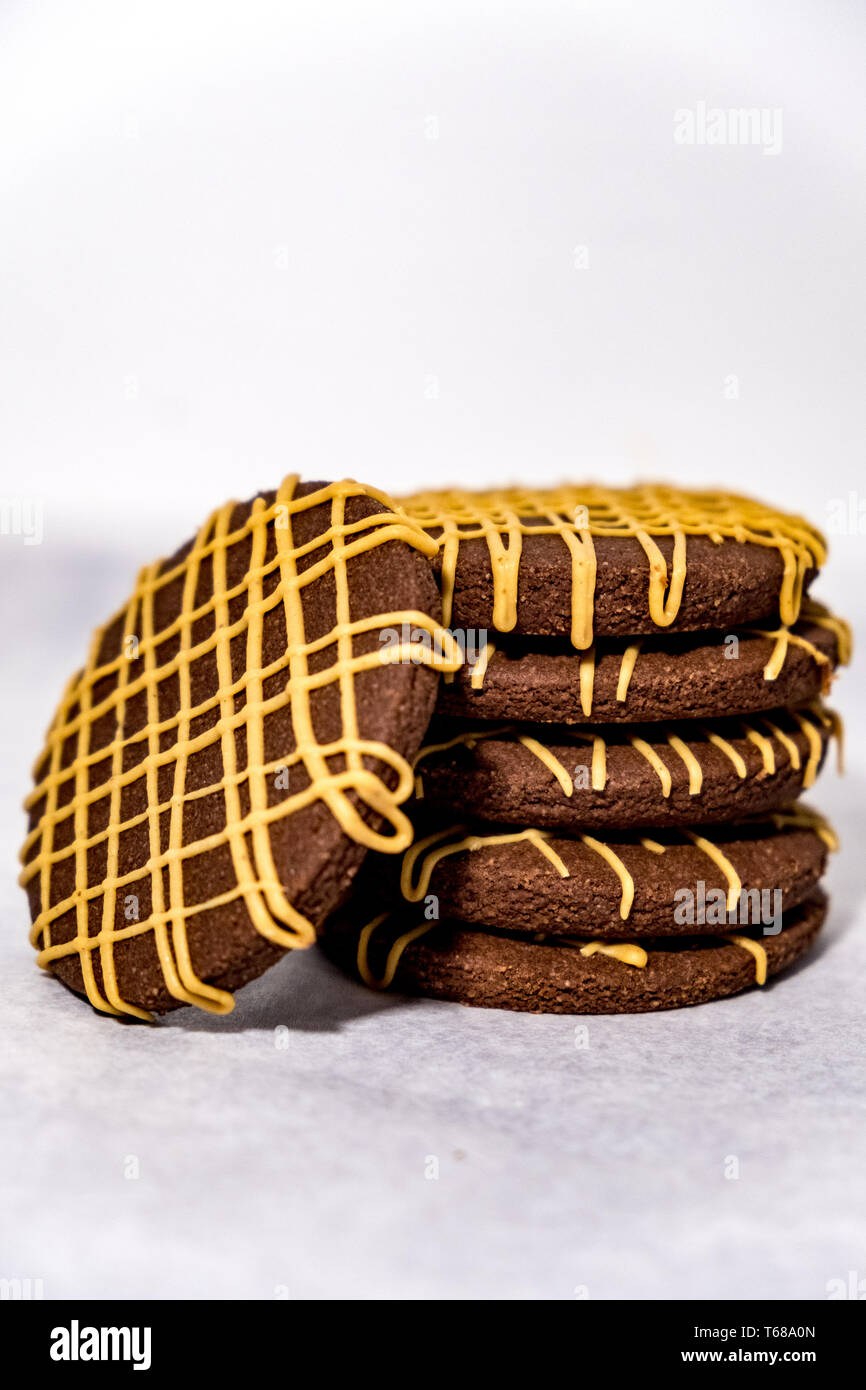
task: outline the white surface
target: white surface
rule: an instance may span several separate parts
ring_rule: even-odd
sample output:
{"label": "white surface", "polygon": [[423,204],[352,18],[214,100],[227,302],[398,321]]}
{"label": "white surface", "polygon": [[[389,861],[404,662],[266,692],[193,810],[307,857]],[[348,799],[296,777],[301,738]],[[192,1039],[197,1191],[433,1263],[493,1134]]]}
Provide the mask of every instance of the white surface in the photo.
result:
{"label": "white surface", "polygon": [[[2,821],[3,1124],[1,1277],[43,1278],[47,1296],[574,1296],[824,1297],[827,1281],[866,1271],[863,876],[859,845],[866,766],[855,667],[833,701],[850,717],[851,771],[843,784],[827,771],[812,798],[836,820],[848,849],[832,868],[833,916],[821,954],[768,990],[680,1014],[588,1021],[590,1048],[575,1050],[574,1022],[372,997],[311,953],[291,959],[239,995],[236,1013],[222,1022],[184,1011],[150,1030],[101,1019],[34,967],[14,871],[28,771],[65,678],[82,658],[90,629],[121,601],[138,564],[175,547],[215,503],[271,484],[289,466],[311,477],[352,473],[384,485],[647,474],[748,489],[832,523],[832,502],[859,488],[864,431],[863,336],[864,155],[859,86],[865,12],[855,5],[654,5],[370,7],[152,4],[7,4],[0,15],[0,176],[13,214],[0,228],[1,494],[44,504],[45,543],[0,536],[0,630],[3,634]],[[783,153],[674,146],[673,110],[700,102],[784,108]],[[864,617],[862,535],[838,532],[820,594],[857,619]],[[589,246],[589,268],[574,269],[575,245]],[[123,1178],[126,1156],[138,1156],[140,1178]],[[724,397],[727,374],[739,376],[739,399]],[[724,1179],[728,1155],[739,1157],[740,1179]]]}

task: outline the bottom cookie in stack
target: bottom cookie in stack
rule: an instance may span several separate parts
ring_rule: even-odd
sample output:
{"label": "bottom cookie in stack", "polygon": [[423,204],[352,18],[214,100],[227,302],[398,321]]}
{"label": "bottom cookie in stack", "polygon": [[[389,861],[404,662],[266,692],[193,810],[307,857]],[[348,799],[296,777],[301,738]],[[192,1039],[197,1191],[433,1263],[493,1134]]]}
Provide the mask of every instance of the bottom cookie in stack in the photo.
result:
{"label": "bottom cookie in stack", "polygon": [[587,835],[568,839],[540,829],[419,825],[419,839],[404,857],[399,880],[370,865],[350,907],[328,922],[320,941],[329,958],[367,985],[481,1006],[532,1012],[587,1014],[655,1011],[706,1002],[762,984],[801,958],[813,944],[826,916],[827,898],[818,884],[836,837],[819,814],[798,805],[767,818],[695,831],[622,832],[603,840]]}

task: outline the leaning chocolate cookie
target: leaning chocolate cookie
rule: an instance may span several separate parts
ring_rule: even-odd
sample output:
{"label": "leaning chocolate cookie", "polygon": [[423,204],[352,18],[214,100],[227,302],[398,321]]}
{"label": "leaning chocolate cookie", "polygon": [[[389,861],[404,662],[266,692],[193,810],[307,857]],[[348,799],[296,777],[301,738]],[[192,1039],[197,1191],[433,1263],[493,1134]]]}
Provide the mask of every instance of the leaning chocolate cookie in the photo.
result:
{"label": "leaning chocolate cookie", "polygon": [[84,669],[68,685],[36,767],[22,869],[40,962],[101,1010],[140,1017],[188,1003],[220,1013],[233,1007],[230,991],[259,974],[291,947],[310,945],[324,916],[343,900],[368,848],[400,852],[411,842],[412,826],[399,807],[412,790],[411,766],[434,706],[438,678],[432,666],[453,667],[459,659],[452,641],[438,632],[439,599],[427,556],[434,546],[382,496],[353,482],[303,484],[290,476],[277,491],[221,507],[171,559],[146,567],[125,607],[94,635]]}
{"label": "leaning chocolate cookie", "polygon": [[326,954],[340,967],[372,988],[384,988],[472,1005],[535,1013],[600,1014],[649,1012],[709,1002],[762,984],[800,959],[812,946],[825,919],[827,899],[819,888],[786,918],[783,929],[773,936],[752,929],[728,933],[718,938],[668,938],[645,940],[643,944],[581,939],[532,941],[508,933],[469,929],[458,921],[418,922],[419,913],[388,916],[364,924],[354,908],[331,918],[321,940]]}
{"label": "leaning chocolate cookie", "polygon": [[701,723],[593,726],[585,730],[548,725],[465,725],[462,721],[438,720],[416,759],[416,794],[428,804],[457,817],[565,830],[624,829],[717,823],[779,810],[814,783],[837,719],[819,704],[801,711],[776,710],[769,716]]}

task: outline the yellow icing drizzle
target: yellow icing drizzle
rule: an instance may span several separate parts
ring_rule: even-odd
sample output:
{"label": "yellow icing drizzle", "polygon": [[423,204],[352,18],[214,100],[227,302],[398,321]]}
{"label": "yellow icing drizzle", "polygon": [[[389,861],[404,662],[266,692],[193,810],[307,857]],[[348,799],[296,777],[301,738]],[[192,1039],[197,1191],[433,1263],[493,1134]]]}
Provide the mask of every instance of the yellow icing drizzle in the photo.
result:
{"label": "yellow icing drizzle", "polygon": [[[440,670],[457,670],[463,658],[453,637],[422,612],[400,611],[351,620],[347,562],[392,540],[431,556],[436,544],[381,494],[346,480],[298,497],[296,475],[283,481],[272,504],[256,498],[245,520],[233,529],[234,502],[213,513],[182,558],[170,568],[153,565],[144,569],[124,610],[94,634],[84,669],[67,686],[36,769],[37,784],[25,803],[27,810],[43,802],[39,821],[24,841],[20,883],[40,882],[40,906],[30,934],[41,966],[77,954],[87,997],[97,1010],[143,1018],[149,1015],[119,996],[114,955],[117,942],[152,933],[166,988],[173,998],[221,1014],[233,1008],[232,995],[197,978],[192,965],[187,932],[190,918],[216,906],[238,901],[261,937],[283,948],[308,946],[315,938],[315,926],[288,901],[272,857],[270,825],[320,800],[347,836],[370,848],[399,853],[411,842],[412,824],[399,807],[412,791],[412,769],[391,747],[359,735],[354,689],[355,676],[389,661],[412,661]],[[235,886],[192,905],[184,900],[183,865],[195,856],[224,846],[229,851]],[[307,641],[302,600],[304,588],[325,574],[332,577],[335,593],[335,626],[323,638]],[[183,840],[183,812],[190,803],[220,792],[225,800],[225,828],[186,845]],[[339,691],[342,736],[326,746],[313,732],[310,692],[332,685]],[[290,701],[296,748],[278,763],[265,762],[264,718]],[[210,746],[219,749],[223,773],[215,786],[186,790],[188,759]],[[150,857],[127,874],[119,874],[120,836],[139,824],[146,828]],[[264,615],[281,606],[287,635],[285,653],[265,667],[262,652]],[[293,517],[326,503],[331,511],[329,530],[303,546],[294,540]],[[304,766],[309,784],[301,791],[269,806],[268,777],[297,764]],[[151,910],[142,920],[116,925],[118,897],[149,880]],[[375,630],[408,628],[417,640],[355,656],[352,639]],[[123,638],[136,636],[140,669],[133,679],[124,640],[116,657],[99,662],[105,633],[120,619]],[[214,661],[217,692],[193,706],[191,671],[202,660]],[[167,585],[182,580],[181,611],[163,628],[157,623],[157,601]],[[67,896],[51,904],[52,868],[71,860],[75,886]],[[250,547],[247,571],[241,584],[228,585],[227,554],[239,543]],[[147,810],[121,822],[123,791],[143,781],[147,796]],[[386,510],[347,523],[346,502],[352,497],[379,499]],[[123,732],[129,702],[137,695],[146,703],[147,723],[125,738]],[[52,923],[74,910],[77,934],[65,943],[52,941]],[[94,724],[109,713],[116,723],[113,741],[91,749]],[[160,693],[171,679],[177,682],[179,709],[169,718],[160,712]],[[355,797],[384,819],[391,833],[376,831],[361,817]],[[245,672],[233,679],[231,640],[245,642]],[[324,670],[310,671],[309,657],[333,646],[336,660]],[[209,560],[213,572],[209,598],[197,601],[202,564]],[[377,758],[397,776],[392,788],[364,765]],[[102,897],[99,932],[88,934],[88,904]],[[104,845],[106,866],[91,880],[88,857]],[[287,672],[277,697],[263,698],[265,679]],[[161,800],[159,774],[171,768],[172,795]],[[89,829],[91,809],[105,807],[104,830]],[[139,761],[124,769],[124,754],[133,745],[145,753]],[[196,641],[194,631],[204,617],[213,618],[209,635]],[[91,787],[92,770],[108,763],[109,776]],[[238,765],[237,733],[246,737],[246,764]],[[73,831],[59,847],[57,829],[71,819]],[[62,752],[74,739],[75,757],[61,770]],[[97,951],[105,988],[99,989],[92,966]],[[325,554],[302,571],[301,562],[323,549]],[[344,769],[331,772],[328,759],[343,758]],[[219,716],[210,728],[200,731],[208,713]],[[61,805],[60,792],[71,784],[73,795]],[[265,561],[271,534],[277,553]],[[176,649],[169,659],[160,655],[167,644]],[[109,693],[93,699],[110,679]],[[266,576],[277,580],[265,594]]]}
{"label": "yellow icing drizzle", "polygon": [[402,934],[394,942],[389,950],[383,974],[380,978],[376,978],[369,969],[368,956],[370,938],[377,927],[389,917],[390,913],[386,912],[376,917],[362,929],[359,938],[357,952],[357,968],[359,976],[368,987],[378,990],[386,990],[393,981],[401,958],[406,949],[412,942],[428,932],[437,925],[436,921],[425,922]]}
{"label": "yellow icing drizzle", "polygon": [[513,736],[514,731],[511,725],[497,727],[482,731],[464,731],[447,740],[438,743],[426,745],[421,748],[415,758],[415,769],[422,760],[461,745],[471,750],[480,742],[491,738],[507,736]]}
{"label": "yellow icing drizzle", "polygon": [[773,824],[780,829],[789,827],[810,829],[816,833],[831,852],[836,852],[839,848],[838,836],[830,824],[822,814],[800,803],[796,803],[783,810],[772,814],[770,818]]}
{"label": "yellow icing drizzle", "polygon": [[775,756],[771,741],[756,729],[744,724],[743,728],[747,738],[751,742],[758,748],[762,758],[763,772],[771,776],[775,771]]}
{"label": "yellow icing drizzle", "polygon": [[[756,634],[774,641],[774,648],[764,668],[764,680],[771,681],[777,679],[783,667],[790,646],[794,645],[805,651],[820,667],[830,667],[831,659],[808,639],[795,632],[788,626],[783,625],[773,630],[754,629]],[[803,620],[832,632],[836,640],[839,665],[848,665],[851,655],[851,627],[846,621],[831,614],[824,606],[811,599],[807,599],[802,602],[800,615]]]}
{"label": "yellow icing drizzle", "polygon": [[788,753],[793,770],[798,771],[801,766],[800,752],[794,740],[769,719],[764,719],[763,723],[770,732],[782,745]]}
{"label": "yellow icing drizzle", "polygon": [[595,668],[595,648],[591,647],[581,658],[579,668],[579,683],[581,708],[585,717],[591,716],[593,695]]}
{"label": "yellow icing drizzle", "polygon": [[670,771],[651,745],[641,738],[631,736],[630,741],[631,745],[644,757],[659,777],[662,788],[662,794],[666,799],[670,796],[672,785],[672,780]]}
{"label": "yellow icing drizzle", "polygon": [[473,669],[470,679],[471,688],[477,690],[482,689],[484,679],[488,669],[489,663],[496,650],[495,644],[488,640],[485,644]]}
{"label": "yellow icing drizzle", "polygon": [[596,954],[600,954],[610,957],[628,965],[638,968],[645,968],[648,960],[647,952],[636,943],[612,942],[606,942],[599,940],[593,940],[580,948],[580,954],[586,957],[590,957]]}
{"label": "yellow icing drizzle", "polygon": [[520,735],[518,741],[538,758],[557,780],[566,797],[572,797],[574,788],[572,778],[567,770],[551,751],[534,738],[524,735]]}
{"label": "yellow icing drizzle", "polygon": [[[474,852],[486,847],[527,841],[546,857],[562,878],[570,877],[569,871],[561,858],[547,842],[549,834],[536,829],[526,829],[518,832],[493,835],[463,835],[463,826],[452,826],[416,842],[404,855],[401,871],[401,892],[406,901],[417,902],[427,895],[433,871],[443,858],[466,852]],[[413,884],[413,875],[417,861],[423,855],[417,882]],[[439,843],[454,834],[462,837],[445,845]]]}
{"label": "yellow icing drizzle", "polygon": [[747,776],[747,766],[742,756],[732,745],[729,741],[710,729],[704,728],[703,733],[709,741],[727,756],[732,763],[741,780]]}
{"label": "yellow icing drizzle", "polygon": [[695,795],[700,793],[702,787],[703,775],[700,764],[693,753],[681,738],[675,735],[670,735],[667,742],[681,758],[687,769],[689,777],[689,795]]}
{"label": "yellow icing drizzle", "polygon": [[633,903],[634,893],[634,882],[630,873],[619,857],[609,845],[583,833],[580,838],[585,845],[592,849],[604,859],[618,876],[621,886],[621,893],[620,916],[624,920],[628,917]]}
{"label": "yellow icing drizzle", "polygon": [[604,738],[600,736],[594,736],[592,742],[591,785],[593,790],[604,790],[607,778],[606,765],[606,746]]}
{"label": "yellow icing drizzle", "polygon": [[644,837],[640,839],[640,844],[649,851],[655,854],[662,854],[666,852],[666,846],[656,841],[649,838]]}
{"label": "yellow icing drizzle", "polygon": [[852,629],[847,621],[830,613],[826,607],[815,600],[809,599],[803,603],[802,615],[805,620],[832,632],[836,639],[840,665],[849,665],[852,653]]}
{"label": "yellow icing drizzle", "polygon": [[817,728],[800,712],[794,710],[793,715],[807,739],[809,753],[802,780],[803,789],[811,787],[814,783],[823,748],[823,742]]}
{"label": "yellow icing drizzle", "polygon": [[755,982],[759,985],[764,985],[767,977],[767,955],[765,947],[760,943],[750,937],[737,934],[723,934],[723,939],[748,951],[752,954],[755,960]]}
{"label": "yellow icing drizzle", "polygon": [[790,645],[795,645],[806,651],[815,662],[822,666],[830,666],[830,658],[807,639],[785,627],[773,631],[756,630],[759,635],[775,640],[775,644],[770,657],[764,667],[763,676],[766,681],[776,680],[781,671]]}
{"label": "yellow icing drizzle", "polygon": [[616,692],[616,700],[622,703],[626,700],[631,679],[641,647],[641,642],[637,641],[628,645],[623,653]]}
{"label": "yellow icing drizzle", "polygon": [[713,842],[702,836],[692,831],[684,831],[687,838],[691,840],[693,844],[705,853],[724,874],[728,884],[726,907],[728,913],[733,912],[737,905],[742,887],[741,879],[731,862]]}
{"label": "yellow icing drizzle", "polygon": [[809,711],[836,742],[837,756],[837,770],[841,775],[844,771],[844,730],[841,718],[838,712],[816,702],[809,705]]}

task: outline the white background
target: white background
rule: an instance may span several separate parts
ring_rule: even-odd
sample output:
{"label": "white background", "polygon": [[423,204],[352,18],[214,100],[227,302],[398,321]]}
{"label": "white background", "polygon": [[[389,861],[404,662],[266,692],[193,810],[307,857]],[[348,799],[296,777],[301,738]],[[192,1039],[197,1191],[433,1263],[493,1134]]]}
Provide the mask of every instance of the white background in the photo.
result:
{"label": "white background", "polygon": [[[862,490],[866,205],[863,87],[866,11],[860,3],[302,4],[6,0],[0,10],[0,460],[3,498],[43,507],[44,544],[0,536],[4,668],[3,831],[8,867],[24,830],[19,805],[46,721],[92,630],[122,599],[139,564],[174,549],[217,503],[273,485],[287,470],[325,479],[349,474],[385,487],[649,477],[750,490],[833,527],[831,561],[817,591],[859,622],[864,610],[861,531],[835,526],[834,503]],[[840,785],[826,772],[819,796],[853,851],[835,867],[835,923],[823,954],[778,989],[675,1016],[593,1022],[590,1052],[574,1051],[573,1023],[370,1000],[312,956],[289,961],[244,994],[230,1023],[180,1017],[156,1030],[117,1028],[37,974],[26,942],[27,910],[10,869],[2,903],[8,1130],[0,1155],[12,1210],[0,1275],[43,1277],[49,1294],[290,1295],[527,1296],[696,1296],[823,1297],[827,1280],[866,1269],[862,1065],[862,944],[850,929],[861,907],[858,855],[866,750],[858,725],[856,666],[835,701],[849,717],[851,775]],[[677,145],[673,112],[707,105],[782,108],[782,151]],[[739,1184],[720,1177],[729,1153],[744,1161]],[[443,1159],[439,1185],[422,1178],[429,1153]],[[126,1153],[142,1160],[137,1184],[120,1175]],[[287,1053],[273,1048],[276,1022],[293,1034]]]}

